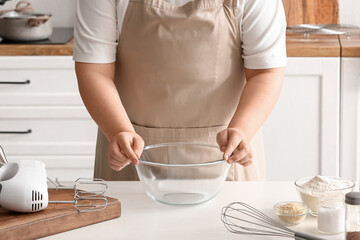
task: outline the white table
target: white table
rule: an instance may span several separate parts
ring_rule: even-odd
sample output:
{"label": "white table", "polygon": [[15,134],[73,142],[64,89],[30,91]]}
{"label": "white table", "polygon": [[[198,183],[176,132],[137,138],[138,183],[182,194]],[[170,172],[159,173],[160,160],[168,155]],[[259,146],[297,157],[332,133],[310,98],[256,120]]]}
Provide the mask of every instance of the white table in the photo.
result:
{"label": "white table", "polygon": [[[142,187],[140,182],[109,182],[109,190],[107,195],[113,197],[120,199],[122,206],[122,213],[120,218],[96,224],[43,238],[45,240],[77,240],[81,239],[92,240],[106,239],[137,240],[163,240],[167,239],[176,240],[196,239],[197,240],[232,240],[247,239],[251,240],[260,239],[280,239],[276,238],[253,237],[234,234],[227,231],[220,219],[220,214],[222,207],[227,205],[232,202],[239,201],[245,202],[253,206],[275,218],[272,208],[274,204],[281,201],[294,200],[300,200],[300,199],[292,182],[226,182],[221,192],[213,199],[203,204],[192,206],[174,206],[158,203],[147,196]],[[316,218],[308,216],[304,223],[290,228],[295,230],[321,236],[317,232],[317,227]],[[344,239],[344,234],[329,236],[323,236],[324,239]]]}

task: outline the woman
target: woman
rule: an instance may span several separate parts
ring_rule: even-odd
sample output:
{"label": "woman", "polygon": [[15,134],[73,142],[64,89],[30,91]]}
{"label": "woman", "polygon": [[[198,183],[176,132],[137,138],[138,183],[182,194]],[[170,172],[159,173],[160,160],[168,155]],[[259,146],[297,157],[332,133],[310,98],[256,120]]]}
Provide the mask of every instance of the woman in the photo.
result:
{"label": "woman", "polygon": [[265,180],[265,169],[261,133],[261,127],[273,108],[280,93],[286,63],[285,34],[286,23],[281,0],[82,0],[78,0],[75,30],[74,58],[80,93],[87,109],[99,127],[95,164],[95,176],[108,180],[138,180],[135,168],[144,145],[166,142],[204,142],[218,144],[223,154],[224,159],[233,164],[228,176],[228,180]]}

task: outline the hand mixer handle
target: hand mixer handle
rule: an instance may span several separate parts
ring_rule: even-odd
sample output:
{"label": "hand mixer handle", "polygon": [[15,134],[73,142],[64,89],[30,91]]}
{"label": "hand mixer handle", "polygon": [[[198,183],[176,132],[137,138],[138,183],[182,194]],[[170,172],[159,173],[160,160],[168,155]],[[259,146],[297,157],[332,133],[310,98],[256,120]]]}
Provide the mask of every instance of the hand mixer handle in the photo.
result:
{"label": "hand mixer handle", "polygon": [[307,234],[298,232],[295,232],[294,239],[297,240],[325,240],[327,239],[317,237],[312,235]]}

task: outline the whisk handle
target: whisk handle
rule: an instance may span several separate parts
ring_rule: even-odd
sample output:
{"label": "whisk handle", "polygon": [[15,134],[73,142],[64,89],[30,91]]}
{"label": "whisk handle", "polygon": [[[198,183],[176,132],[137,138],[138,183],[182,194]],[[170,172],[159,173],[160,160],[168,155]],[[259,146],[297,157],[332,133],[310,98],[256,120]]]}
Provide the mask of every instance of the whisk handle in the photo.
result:
{"label": "whisk handle", "polygon": [[312,235],[307,234],[299,232],[295,232],[294,239],[297,240],[325,240],[327,239],[317,237]]}

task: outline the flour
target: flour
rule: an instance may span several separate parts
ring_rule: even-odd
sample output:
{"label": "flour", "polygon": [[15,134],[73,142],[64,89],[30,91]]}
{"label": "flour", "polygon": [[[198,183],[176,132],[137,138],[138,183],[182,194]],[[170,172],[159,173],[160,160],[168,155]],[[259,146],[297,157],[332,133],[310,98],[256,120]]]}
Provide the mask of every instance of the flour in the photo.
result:
{"label": "flour", "polygon": [[333,177],[320,176],[318,175],[303,183],[300,187],[299,192],[303,202],[308,205],[310,214],[315,216],[317,215],[319,199],[325,197],[329,195],[340,194],[344,194],[352,190],[351,187],[355,185],[350,181]]}
{"label": "flour", "polygon": [[351,187],[352,183],[349,181],[343,181],[332,177],[320,176],[319,175],[314,177],[307,182],[305,182],[302,186],[305,191],[315,192],[333,190],[341,189]]}

